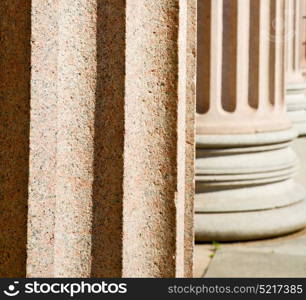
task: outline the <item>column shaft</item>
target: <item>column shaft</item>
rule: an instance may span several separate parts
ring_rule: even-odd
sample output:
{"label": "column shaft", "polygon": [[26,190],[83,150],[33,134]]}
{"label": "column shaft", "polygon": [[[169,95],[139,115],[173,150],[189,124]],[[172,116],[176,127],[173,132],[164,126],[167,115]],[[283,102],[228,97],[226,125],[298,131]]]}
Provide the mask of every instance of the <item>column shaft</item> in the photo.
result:
{"label": "column shaft", "polygon": [[202,9],[203,20],[199,26],[198,73],[197,110],[197,134],[249,133],[275,131],[289,128],[290,124],[285,111],[284,93],[281,87],[284,85],[283,38],[282,30],[283,26],[283,18],[281,17],[283,2],[268,1],[266,5],[259,1],[238,1],[218,0],[198,4]]}
{"label": "column shaft", "polygon": [[300,58],[301,46],[301,35],[302,9],[301,11],[303,1],[299,0],[286,0],[287,9],[286,12],[286,80],[286,95],[287,109],[289,113],[289,116],[294,126],[299,133],[299,135],[306,135],[306,83],[302,71]]}
{"label": "column shaft", "polygon": [[32,41],[31,52],[32,69],[31,80],[31,107],[32,111],[31,118],[30,143],[30,161],[29,200],[28,213],[27,274],[30,277],[52,277],[54,273],[54,232],[56,200],[56,168],[57,136],[58,74],[58,19],[58,1],[49,0],[45,1],[32,0],[32,33],[31,37]]}
{"label": "column shaft", "polygon": [[301,4],[301,0],[294,0],[292,1],[286,0],[287,13],[286,14],[287,38],[288,40],[286,44],[286,63],[287,81],[288,83],[292,82],[294,83],[303,81],[300,70],[300,28],[301,10],[300,12]]}
{"label": "column shaft", "polygon": [[300,50],[300,64],[303,74],[303,76],[305,76],[306,70],[306,1],[304,0],[302,0],[300,3],[300,11],[301,15],[300,22],[300,46],[299,44]]}
{"label": "column shaft", "polygon": [[196,52],[197,46],[196,42],[197,38],[196,36],[197,32],[197,1],[195,0],[187,1],[187,62],[186,64],[187,68],[186,72],[187,76],[186,80],[187,84],[186,97],[187,104],[186,105],[186,156],[185,163],[186,167],[185,198],[185,251],[184,255],[185,267],[185,277],[193,277],[193,259],[194,237],[194,226],[193,222],[194,210],[195,176],[194,172],[195,166],[195,126],[196,79]]}
{"label": "column shaft", "polygon": [[[179,89],[179,81],[184,79],[180,77],[179,62],[186,53],[178,53],[178,40],[186,29],[186,12],[185,1],[150,1],[141,0],[127,2],[126,89],[126,100],[124,116],[125,122],[123,204],[124,208],[123,219],[123,273],[125,277],[133,274],[140,276],[168,276],[172,277],[176,275],[183,276],[183,251],[182,244],[184,231],[183,223],[184,211],[184,160],[177,164],[185,151],[184,144],[179,144],[180,139],[185,138],[178,134],[185,132],[185,123],[178,122],[180,118],[184,119],[185,91]],[[185,11],[182,16],[181,8]],[[155,255],[158,248],[159,254]],[[141,232],[142,238],[138,238]],[[176,29],[181,28],[182,32]]]}
{"label": "column shaft", "polygon": [[[32,18],[35,41],[33,67],[37,73],[32,80],[32,111],[31,160],[30,185],[41,193],[30,193],[28,276],[85,277],[176,277],[190,276],[192,271],[192,178],[193,135],[192,116],[194,97],[194,69],[186,64],[194,65],[194,38],[188,38],[194,31],[195,6],[182,0],[126,1],[94,0],[60,1],[46,4],[34,0],[33,5],[39,16]],[[46,137],[41,148],[33,147],[40,143],[43,128],[37,128],[43,117],[52,123],[46,123]],[[55,28],[49,44],[45,44],[47,28]],[[42,165],[49,172],[38,179]],[[47,21],[42,20],[42,15],[52,15]],[[52,24],[54,13],[57,17],[57,24]],[[40,158],[44,154],[48,155],[46,162]],[[50,230],[40,229],[49,224]],[[49,260],[42,261],[45,253]],[[49,105],[44,107],[42,98]],[[43,53],[48,58],[42,61]]]}

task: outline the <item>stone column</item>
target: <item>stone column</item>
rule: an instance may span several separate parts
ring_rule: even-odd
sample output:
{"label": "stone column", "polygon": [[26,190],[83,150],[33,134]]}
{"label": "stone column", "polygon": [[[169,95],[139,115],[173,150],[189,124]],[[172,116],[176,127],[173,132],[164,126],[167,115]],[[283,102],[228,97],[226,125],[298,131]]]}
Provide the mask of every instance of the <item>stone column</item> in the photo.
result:
{"label": "stone column", "polygon": [[196,111],[195,107],[196,101],[196,63],[197,35],[197,0],[189,0],[187,3],[187,52],[186,75],[187,73],[186,82],[187,86],[186,93],[186,99],[187,103],[186,108],[186,153],[185,157],[186,173],[185,192],[186,196],[185,205],[185,251],[184,255],[185,265],[185,277],[193,277],[193,260],[194,238],[194,206],[195,184],[195,115]]}
{"label": "stone column", "polygon": [[304,0],[300,0],[300,54],[300,66],[302,70],[304,78],[306,75],[306,1]]}
{"label": "stone column", "polygon": [[298,0],[286,0],[286,47],[286,99],[289,116],[293,124],[298,131],[300,135],[306,135],[306,83],[301,66],[300,56],[301,46],[301,32],[302,13],[301,9],[302,1]]}
{"label": "stone column", "polygon": [[276,236],[298,230],[306,225],[306,206],[304,189],[293,180],[297,164],[297,158],[291,147],[291,142],[296,136],[296,131],[291,129],[291,125],[286,112],[284,89],[284,20],[285,0],[212,0],[199,2],[198,15],[198,64],[197,117],[196,122],[197,128],[196,191],[195,214],[196,241],[223,241],[256,239]]}
{"label": "stone column", "polygon": [[195,7],[183,0],[100,0],[69,0],[47,1],[33,0],[32,23],[32,73],[30,179],[27,276],[33,277],[182,277],[192,273],[192,251],[188,240],[192,239],[192,169],[193,128],[190,118],[193,107],[194,97],[190,88],[194,83],[194,72],[186,64],[186,60],[194,66],[194,46],[187,46],[192,39],[186,37],[193,30]]}

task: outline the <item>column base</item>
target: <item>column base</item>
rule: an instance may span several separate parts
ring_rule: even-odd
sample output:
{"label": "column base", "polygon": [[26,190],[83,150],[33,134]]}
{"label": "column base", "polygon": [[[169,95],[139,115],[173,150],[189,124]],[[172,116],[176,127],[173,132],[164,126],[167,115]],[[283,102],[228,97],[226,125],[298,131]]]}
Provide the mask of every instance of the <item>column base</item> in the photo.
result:
{"label": "column base", "polygon": [[195,212],[196,211],[195,219],[196,241],[230,241],[260,239],[281,235],[301,229],[306,226],[306,190],[293,180],[297,167],[298,159],[291,146],[291,142],[297,135],[296,131],[291,129],[283,131],[245,135],[233,135],[227,136],[217,135],[197,136],[196,183]]}
{"label": "column base", "polygon": [[306,201],[304,200],[294,204],[284,207],[258,211],[222,213],[195,213],[195,229],[196,233],[195,237],[197,241],[237,241],[261,239],[279,236],[291,233],[297,231],[306,227]]}
{"label": "column base", "polygon": [[291,121],[296,130],[298,131],[300,136],[305,135],[306,135],[306,84],[304,83],[300,83],[298,84],[291,84],[287,86],[287,90],[286,99],[287,107],[289,118]]}

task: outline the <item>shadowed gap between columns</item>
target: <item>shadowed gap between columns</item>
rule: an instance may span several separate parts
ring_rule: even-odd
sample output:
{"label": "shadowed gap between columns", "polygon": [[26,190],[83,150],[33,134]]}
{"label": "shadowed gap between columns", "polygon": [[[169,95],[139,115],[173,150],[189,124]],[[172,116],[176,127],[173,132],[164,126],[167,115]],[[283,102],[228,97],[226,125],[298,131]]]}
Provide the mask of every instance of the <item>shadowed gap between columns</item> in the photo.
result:
{"label": "shadowed gap between columns", "polygon": [[260,37],[262,33],[260,25],[261,20],[260,19],[260,10],[262,3],[257,0],[250,0],[250,12],[249,16],[250,22],[249,48],[250,49],[249,58],[250,56],[249,63],[249,86],[248,90],[249,96],[248,102],[249,106],[257,110],[259,105],[258,99],[259,101],[259,72],[260,64],[258,63],[260,60]]}
{"label": "shadowed gap between columns", "polygon": [[30,61],[31,49],[30,45],[31,9],[31,1],[25,0],[2,0],[0,4],[0,30],[1,34],[0,41],[0,141],[0,232],[0,277],[25,277],[26,269],[27,202],[28,194],[29,148],[30,96]]}
{"label": "shadowed gap between columns", "polygon": [[94,126],[95,133],[94,140],[94,171],[93,194],[92,252],[91,277],[122,277],[122,239],[123,223],[122,219],[123,207],[123,158],[124,136],[124,108],[125,74],[125,25],[126,5],[125,0],[97,0],[97,75],[95,121]]}
{"label": "shadowed gap between columns", "polygon": [[223,18],[224,22],[223,29],[222,56],[222,106],[225,111],[230,112],[234,112],[236,109],[237,85],[237,69],[236,65],[237,59],[237,32],[238,28],[237,19],[238,18],[237,13],[238,0],[223,0]]}
{"label": "shadowed gap between columns", "polygon": [[[270,86],[269,93],[269,100],[270,104],[275,105],[275,96],[276,80],[275,71],[272,69],[275,68],[275,63],[276,59],[275,52],[276,42],[278,41],[270,41],[270,46],[269,61],[270,65],[269,70],[269,84],[270,82],[269,88]],[[276,31],[276,27],[275,29],[278,20],[275,18],[277,18],[276,11],[277,7],[275,6],[277,5],[275,0],[271,0],[270,3],[270,31],[271,29],[270,36],[271,36],[275,38],[278,33]]]}
{"label": "shadowed gap between columns", "polygon": [[197,0],[198,9],[197,12],[197,37],[198,41],[197,60],[197,77],[199,78],[197,92],[197,96],[196,107],[197,113],[202,114],[207,113],[210,107],[210,85],[211,57],[211,17],[211,1],[215,0],[209,0],[205,2],[202,0]]}

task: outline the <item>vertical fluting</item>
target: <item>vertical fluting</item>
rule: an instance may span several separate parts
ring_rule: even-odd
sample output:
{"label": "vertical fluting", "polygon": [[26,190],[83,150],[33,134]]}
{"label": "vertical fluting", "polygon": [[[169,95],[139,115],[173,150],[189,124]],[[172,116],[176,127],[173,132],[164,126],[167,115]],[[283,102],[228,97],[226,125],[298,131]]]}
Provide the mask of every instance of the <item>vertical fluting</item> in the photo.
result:
{"label": "vertical fluting", "polygon": [[288,128],[291,127],[285,113],[285,106],[283,95],[284,68],[282,59],[284,54],[283,30],[284,14],[284,1],[278,1],[270,0],[265,2],[252,0],[248,1],[238,1],[220,0],[220,1],[199,2],[198,47],[198,77],[197,100],[197,134],[214,134],[263,132]]}
{"label": "vertical fluting", "polygon": [[[183,277],[192,275],[193,213],[194,102],[195,76],[195,7],[193,1],[161,0],[147,1],[143,0],[115,1],[80,0],[74,1],[59,0],[57,3],[33,1],[33,53],[32,100],[31,157],[28,259],[28,277]],[[44,119],[45,125],[39,127]],[[48,36],[48,29],[53,33]]]}

